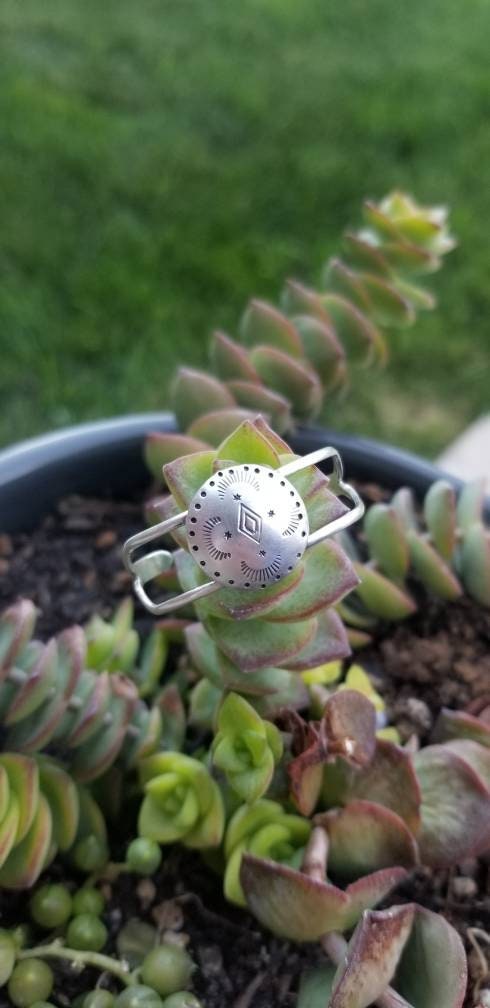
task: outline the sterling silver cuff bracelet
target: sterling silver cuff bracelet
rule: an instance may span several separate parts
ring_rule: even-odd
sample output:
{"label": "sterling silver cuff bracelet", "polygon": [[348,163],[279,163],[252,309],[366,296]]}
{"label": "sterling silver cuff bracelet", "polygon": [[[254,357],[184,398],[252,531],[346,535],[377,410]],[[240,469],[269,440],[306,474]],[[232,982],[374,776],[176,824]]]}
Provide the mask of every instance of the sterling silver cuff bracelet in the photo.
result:
{"label": "sterling silver cuff bracelet", "polygon": [[[341,457],[333,447],[325,447],[276,469],[254,464],[236,464],[214,473],[195,494],[187,510],[138,533],[128,539],[123,548],[124,563],[133,578],[135,593],[147,610],[158,617],[197,601],[221,588],[250,589],[265,588],[288,575],[298,564],[306,550],[356,522],[364,514],[364,505],[355,489],[344,482]],[[170,571],[174,562],[174,552],[162,548],[134,558],[139,548],[181,527],[185,526],[189,553],[208,580],[198,586],[160,602],[153,602],[144,588],[150,580]],[[332,459],[333,467],[330,485],[333,492],[349,501],[351,509],[310,534],[307,511],[301,497],[287,477],[327,459]]]}

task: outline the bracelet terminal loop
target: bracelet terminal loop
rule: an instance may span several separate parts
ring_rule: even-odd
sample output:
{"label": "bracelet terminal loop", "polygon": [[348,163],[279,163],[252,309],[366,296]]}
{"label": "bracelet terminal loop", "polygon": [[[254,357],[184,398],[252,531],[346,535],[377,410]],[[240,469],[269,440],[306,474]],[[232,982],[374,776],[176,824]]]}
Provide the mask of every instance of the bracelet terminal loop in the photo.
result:
{"label": "bracelet terminal loop", "polygon": [[[341,456],[334,447],[325,447],[290,462],[275,470],[261,465],[230,465],[211,476],[196,493],[188,509],[132,536],[123,545],[123,558],[126,568],[132,576],[135,593],[147,610],[157,616],[164,615],[226,587],[242,589],[264,588],[288,575],[298,563],[305,551],[356,522],[364,514],[364,505],[356,490],[344,481]],[[145,588],[148,582],[172,569],[176,552],[164,549],[156,549],[140,556],[134,556],[142,547],[182,526],[186,528],[189,551],[202,573],[209,576],[210,580],[161,602],[152,601]],[[346,512],[310,534],[305,504],[287,477],[327,459],[332,459],[333,470],[330,478],[332,491],[348,500],[352,507]]]}

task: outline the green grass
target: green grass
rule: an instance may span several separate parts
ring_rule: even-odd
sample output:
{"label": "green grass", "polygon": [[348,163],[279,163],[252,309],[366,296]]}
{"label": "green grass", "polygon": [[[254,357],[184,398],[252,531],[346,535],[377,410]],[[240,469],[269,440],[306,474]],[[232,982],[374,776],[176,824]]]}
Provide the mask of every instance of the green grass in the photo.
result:
{"label": "green grass", "polygon": [[460,246],[434,281],[441,307],[410,330],[392,336],[392,362],[386,374],[366,373],[345,402],[330,402],[325,413],[329,422],[433,454],[488,405],[490,286],[488,279],[488,247],[490,143],[488,49],[490,10],[487,0],[411,0],[409,5],[386,0],[206,0],[4,0],[0,10],[0,203],[0,442],[6,443],[53,426],[125,411],[166,408],[169,379],[177,362],[203,363],[210,329],[218,326],[232,331],[250,294],[275,298],[286,274],[314,281],[326,256],[338,248],[340,231],[357,220],[362,196],[378,197],[395,186],[410,189],[423,202],[449,202]]}

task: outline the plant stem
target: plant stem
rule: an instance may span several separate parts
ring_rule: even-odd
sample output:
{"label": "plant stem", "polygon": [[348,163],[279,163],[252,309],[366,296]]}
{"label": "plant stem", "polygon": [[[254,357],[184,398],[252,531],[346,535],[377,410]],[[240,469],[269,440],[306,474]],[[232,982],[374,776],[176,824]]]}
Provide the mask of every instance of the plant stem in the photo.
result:
{"label": "plant stem", "polygon": [[314,827],[304,852],[301,868],[301,871],[309,877],[324,884],[326,879],[329,848],[329,838],[327,832],[321,827]]}
{"label": "plant stem", "polygon": [[[327,873],[329,848],[329,840],[328,833],[321,827],[314,827],[304,853],[301,869],[304,874],[319,882],[325,882]],[[329,932],[320,939],[320,944],[331,960],[337,966],[345,963],[349,944],[339,932]],[[375,1004],[380,1008],[414,1008],[403,997],[390,987],[385,990],[377,999]]]}
{"label": "plant stem", "polygon": [[34,957],[45,958],[58,958],[63,959],[86,966],[92,966],[103,971],[108,971],[118,978],[126,987],[135,982],[129,968],[119,961],[101,953],[71,949],[61,945],[57,940],[48,944],[38,946],[20,951],[16,957],[20,960]]}

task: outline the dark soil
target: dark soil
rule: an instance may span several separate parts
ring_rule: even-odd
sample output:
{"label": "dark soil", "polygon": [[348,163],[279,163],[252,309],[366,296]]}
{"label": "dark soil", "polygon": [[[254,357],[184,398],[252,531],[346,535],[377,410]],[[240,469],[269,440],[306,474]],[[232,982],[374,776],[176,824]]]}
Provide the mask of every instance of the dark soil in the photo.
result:
{"label": "dark soil", "polygon": [[[130,916],[143,916],[186,941],[199,968],[195,975],[195,991],[207,1008],[293,1008],[301,970],[319,955],[314,948],[281,942],[262,931],[249,915],[224,903],[219,882],[198,857],[181,850],[170,850],[157,877],[149,883],[124,875],[109,887],[107,922],[113,936]],[[37,633],[43,640],[74,622],[83,623],[96,611],[109,617],[119,600],[130,592],[130,578],[122,567],[120,550],[125,539],[141,527],[141,503],[72,498],[63,501],[33,534],[0,535],[0,609],[21,596],[32,598],[40,610]],[[414,734],[426,742],[441,705],[461,708],[490,691],[490,615],[466,599],[452,604],[441,603],[421,596],[419,610],[409,621],[381,629],[375,642],[362,653],[362,661],[377,680],[387,701],[391,724],[396,724],[404,740]],[[468,948],[473,979],[490,987],[490,977],[483,978],[481,961],[468,936],[468,929],[480,929],[490,935],[490,872],[487,863],[471,860],[453,871],[433,872],[421,868],[389,901],[415,900],[444,914],[461,933]],[[60,1005],[70,1005],[75,993],[90,986],[87,973],[82,981],[65,966],[58,973],[56,998]],[[26,918],[26,895],[3,896],[0,901],[0,926]],[[140,629],[150,622],[141,610],[137,611]],[[378,498],[379,489],[364,490],[365,496]],[[467,1005],[479,1004],[471,996]],[[0,1008],[9,1003],[0,997]]]}

